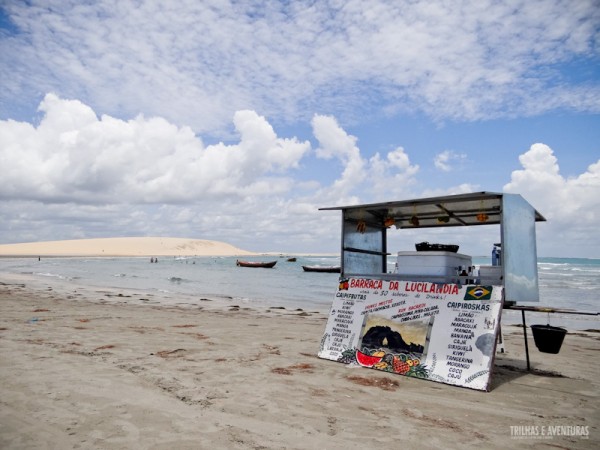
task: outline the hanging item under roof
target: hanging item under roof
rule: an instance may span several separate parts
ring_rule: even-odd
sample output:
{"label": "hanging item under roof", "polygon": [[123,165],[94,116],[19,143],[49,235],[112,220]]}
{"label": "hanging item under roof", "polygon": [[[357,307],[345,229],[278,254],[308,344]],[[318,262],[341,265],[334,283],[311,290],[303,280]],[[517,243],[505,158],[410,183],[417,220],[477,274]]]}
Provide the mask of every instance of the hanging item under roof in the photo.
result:
{"label": "hanging item under roof", "polygon": [[363,220],[359,220],[357,224],[357,231],[362,234],[364,234],[366,231],[366,222]]}
{"label": "hanging item under roof", "polygon": [[[450,220],[450,215],[448,214],[440,216],[439,215],[436,219],[437,223],[440,224],[444,224],[449,222]],[[447,212],[447,210],[444,204],[441,204],[436,206],[440,207],[439,208],[446,212]]]}
{"label": "hanging item under roof", "polygon": [[409,219],[409,223],[416,227],[420,226],[420,222],[417,216],[416,206],[414,204],[413,206],[413,214],[411,218]]}
{"label": "hanging item under roof", "polygon": [[487,222],[489,218],[489,217],[484,211],[484,207],[483,200],[481,200],[480,203],[480,213],[477,214],[476,218],[478,222],[483,223]]}

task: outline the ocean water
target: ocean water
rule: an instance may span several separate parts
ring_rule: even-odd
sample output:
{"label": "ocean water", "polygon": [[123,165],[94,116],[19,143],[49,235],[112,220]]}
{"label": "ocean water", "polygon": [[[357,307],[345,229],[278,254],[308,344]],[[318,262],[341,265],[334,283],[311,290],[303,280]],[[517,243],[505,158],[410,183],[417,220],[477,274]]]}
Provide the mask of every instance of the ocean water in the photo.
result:
{"label": "ocean water", "polygon": [[[67,292],[83,288],[116,291],[134,291],[156,299],[165,304],[200,305],[204,298],[220,298],[232,305],[252,307],[280,307],[327,313],[337,288],[339,274],[303,272],[301,265],[339,265],[339,257],[327,256],[301,256],[294,262],[288,262],[287,257],[261,256],[251,260],[278,260],[275,269],[236,267],[236,257],[160,257],[158,263],[150,263],[150,258],[41,258],[0,258],[0,282],[3,273],[24,274]],[[600,290],[600,259],[538,258],[538,271],[540,290],[540,302],[527,305],[576,310],[597,313],[599,309],[598,294]],[[527,324],[540,323],[566,327],[570,329],[600,329],[600,316],[537,313],[527,312]],[[503,311],[503,323],[521,323],[521,312]],[[473,264],[491,264],[490,258],[473,258]],[[388,270],[392,271],[395,261],[390,258]]]}
{"label": "ocean water", "polygon": [[298,257],[296,262],[288,262],[287,257],[271,256],[258,256],[246,259],[254,261],[278,261],[274,269],[237,267],[235,257],[159,257],[157,263],[150,263],[150,257],[80,258],[29,258],[0,258],[0,281],[2,272],[29,275],[55,286],[77,288],[87,288],[140,291],[150,296],[157,297],[165,304],[199,303],[201,298],[221,298],[229,300],[231,304],[262,307],[275,306],[327,312],[337,286],[339,274],[321,273],[305,273],[301,265],[339,265],[339,257]]}

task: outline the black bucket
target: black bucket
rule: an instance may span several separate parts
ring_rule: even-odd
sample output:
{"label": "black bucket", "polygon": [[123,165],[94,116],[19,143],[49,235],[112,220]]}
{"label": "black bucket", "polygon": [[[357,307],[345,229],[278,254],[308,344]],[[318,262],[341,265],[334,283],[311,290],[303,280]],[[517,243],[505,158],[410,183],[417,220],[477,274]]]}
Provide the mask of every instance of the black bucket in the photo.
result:
{"label": "black bucket", "polygon": [[565,336],[568,331],[564,328],[552,326],[548,325],[531,325],[531,329],[533,334],[535,344],[540,352],[555,354],[559,353],[561,347]]}

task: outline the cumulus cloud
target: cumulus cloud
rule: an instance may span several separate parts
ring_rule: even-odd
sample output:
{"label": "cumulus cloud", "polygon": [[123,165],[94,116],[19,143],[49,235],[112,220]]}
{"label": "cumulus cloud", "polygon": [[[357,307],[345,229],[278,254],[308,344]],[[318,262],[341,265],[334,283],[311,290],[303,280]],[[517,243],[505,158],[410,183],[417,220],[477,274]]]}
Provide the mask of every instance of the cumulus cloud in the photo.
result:
{"label": "cumulus cloud", "polygon": [[318,157],[326,159],[335,158],[339,159],[344,168],[341,177],[335,180],[332,194],[338,198],[342,198],[348,195],[351,191],[362,183],[366,174],[364,168],[365,163],[356,144],[357,138],[346,133],[338,124],[334,117],[317,115],[312,119],[313,132],[315,137],[319,143],[319,147],[315,150]]}
{"label": "cumulus cloud", "polygon": [[268,191],[284,193],[290,189],[290,180],[280,174],[298,166],[298,162],[310,148],[310,144],[293,139],[278,138],[267,120],[252,111],[238,111],[234,117],[234,124],[240,138],[239,143],[230,145],[222,143],[207,146],[187,127],[178,127],[161,118],[140,116],[126,122],[106,115],[98,118],[90,108],[78,101],[61,99],[49,93],[39,107],[43,115],[38,127],[12,121],[0,121],[0,160],[4,161],[3,183],[0,187],[0,197],[5,198],[50,202],[99,203],[160,203],[195,202],[224,195],[250,195]]}
{"label": "cumulus cloud", "polygon": [[[106,115],[99,116],[88,106],[79,101],[62,99],[54,94],[47,94],[39,107],[41,117],[38,126],[12,120],[0,121],[0,160],[3,170],[3,181],[0,185],[0,215],[4,229],[19,229],[19,235],[11,234],[12,241],[119,235],[125,233],[136,235],[200,235],[240,243],[250,232],[256,244],[287,246],[290,234],[311,243],[338,227],[317,208],[342,203],[356,203],[359,198],[367,199],[375,181],[373,175],[410,179],[416,172],[402,148],[367,161],[363,158],[355,137],[346,133],[334,117],[316,115],[313,120],[313,133],[319,144],[314,152],[309,141],[279,137],[266,119],[253,111],[237,111],[232,118],[239,142],[207,145],[187,127],[175,126],[163,118],[138,116],[128,122]],[[331,161],[331,182],[327,184],[314,180],[304,180],[304,189],[294,190],[297,185],[295,174],[304,159],[312,153],[325,162]]]}
{"label": "cumulus cloud", "polygon": [[466,159],[466,154],[459,154],[453,151],[449,150],[444,150],[444,151],[434,156],[434,164],[436,168],[442,171],[446,172],[450,172],[453,168],[455,163],[459,164]]}
{"label": "cumulus cloud", "polygon": [[[336,251],[339,245],[330,238],[339,234],[339,212],[319,212],[318,207],[479,191],[478,186],[462,183],[442,189],[420,184],[420,165],[411,162],[410,152],[402,147],[365,157],[356,137],[348,133],[332,115],[315,115],[312,120],[312,132],[317,144],[314,148],[309,141],[280,137],[266,118],[250,110],[240,110],[231,117],[238,141],[207,145],[188,127],[176,126],[163,118],[139,116],[127,121],[97,113],[81,101],[64,99],[49,93],[39,105],[41,117],[37,125],[11,120],[0,120],[0,166],[3,172],[0,187],[0,234],[6,242],[16,242],[124,235],[153,235],[194,237],[222,240],[252,250]],[[535,144],[518,158],[523,168],[515,171],[503,190],[521,194],[550,221],[538,227],[538,247],[548,256],[573,250],[573,255],[597,255],[600,248],[588,238],[596,235],[600,209],[600,160],[591,164],[585,172],[577,176],[566,178],[560,174],[558,159],[547,145]],[[309,158],[316,158],[329,176],[322,179],[311,179],[298,172]],[[411,235],[407,239],[436,239],[436,234]],[[466,242],[474,241],[476,235],[470,231],[459,237]],[[476,239],[489,243],[498,238],[486,236]],[[465,247],[474,254],[481,249]]]}
{"label": "cumulus cloud", "polygon": [[128,2],[67,0],[52,2],[7,0],[1,6],[11,22],[11,32],[0,33],[0,77],[4,83],[0,95],[0,117],[10,117],[12,112],[38,102],[40,93],[54,91],[66,97],[81,99],[98,111],[117,117],[135,117],[140,111],[191,127],[196,132],[219,133],[229,129],[234,111],[253,109],[285,122],[307,121],[316,110],[348,119],[386,110],[389,114],[402,110],[420,111],[436,119],[475,119],[522,114],[536,114],[555,109],[599,112],[600,88],[592,78],[579,82],[566,78],[555,64],[596,56],[600,11],[595,0],[568,1],[522,0],[508,2],[463,0],[451,2],[422,1],[348,0],[341,3],[304,1],[263,3],[258,10],[254,1],[221,2],[210,6],[195,2]]}
{"label": "cumulus cloud", "polygon": [[565,242],[569,242],[571,255],[584,254],[597,255],[600,250],[600,241],[589,237],[598,236],[598,222],[600,218],[600,159],[590,165],[584,173],[574,177],[566,178],[560,174],[558,161],[551,147],[541,143],[536,143],[526,152],[519,157],[522,169],[513,171],[510,182],[503,187],[506,192],[519,193],[547,218],[549,224],[540,226],[542,245],[550,251],[557,249]]}
{"label": "cumulus cloud", "polygon": [[416,176],[419,171],[419,166],[411,164],[408,155],[402,147],[398,147],[383,157],[378,153],[370,158],[368,172],[371,186],[369,186],[372,197],[376,198],[381,195],[385,195],[389,198],[393,198],[402,199],[410,197],[410,193],[416,183]]}
{"label": "cumulus cloud", "polygon": [[335,180],[332,186],[328,188],[328,197],[338,204],[342,203],[347,204],[356,203],[360,197],[364,198],[368,197],[378,199],[383,195],[402,198],[408,194],[415,181],[415,177],[419,170],[419,165],[411,165],[409,157],[403,148],[399,147],[383,155],[376,153],[371,157],[367,159],[363,156],[357,143],[358,139],[342,129],[333,117],[316,115],[312,122],[314,135],[319,142],[319,146],[316,150],[317,157],[324,159],[337,159],[343,170],[340,177]]}

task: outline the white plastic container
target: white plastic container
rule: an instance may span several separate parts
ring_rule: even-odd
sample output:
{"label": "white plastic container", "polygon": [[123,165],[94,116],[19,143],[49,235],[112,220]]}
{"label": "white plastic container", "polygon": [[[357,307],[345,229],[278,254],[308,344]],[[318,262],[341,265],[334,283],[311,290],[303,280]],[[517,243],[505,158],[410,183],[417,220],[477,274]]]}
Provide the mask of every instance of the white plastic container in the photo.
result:
{"label": "white plastic container", "polygon": [[471,256],[458,253],[443,251],[398,251],[395,273],[401,275],[446,276],[456,276],[461,267],[467,270],[472,264],[472,260]]}
{"label": "white plastic container", "polygon": [[502,266],[481,265],[479,269],[479,276],[480,284],[489,285],[502,285]]}

